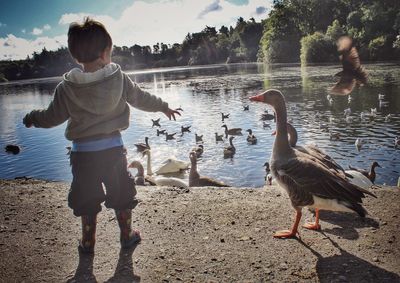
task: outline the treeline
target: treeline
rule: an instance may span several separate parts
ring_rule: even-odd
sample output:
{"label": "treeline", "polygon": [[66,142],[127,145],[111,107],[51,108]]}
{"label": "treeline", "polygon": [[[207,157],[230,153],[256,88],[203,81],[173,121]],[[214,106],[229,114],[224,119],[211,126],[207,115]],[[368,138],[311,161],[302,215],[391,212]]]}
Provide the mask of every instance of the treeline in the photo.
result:
{"label": "treeline", "polygon": [[[214,27],[207,26],[202,31],[195,33],[188,33],[181,44],[176,43],[172,45],[162,43],[158,43],[152,46],[141,46],[136,44],[130,47],[124,46],[114,46],[112,58],[113,62],[120,64],[124,70],[133,70],[146,68],[176,66],[185,65],[198,65],[219,63],[251,62],[257,60],[260,39],[262,36],[264,26],[262,22],[256,22],[253,17],[247,21],[240,17],[237,21],[235,26],[227,27],[223,26],[218,30]],[[12,80],[43,77],[60,75],[70,70],[73,66],[77,66],[70,56],[67,48],[62,48],[56,51],[50,51],[43,49],[41,53],[35,53],[30,57],[25,60],[13,61],[0,61],[0,80]]]}
{"label": "treeline", "polygon": [[400,1],[394,0],[276,0],[269,16],[265,21],[264,32],[260,43],[259,60],[269,63],[274,62],[298,62],[301,58],[301,63],[330,62],[337,62],[336,41],[341,35],[348,35],[352,37],[362,60],[400,60]]}
{"label": "treeline", "polygon": [[[158,43],[152,46],[141,46],[136,44],[132,46],[114,46],[113,61],[121,65],[124,70],[133,70],[146,68],[223,63],[250,62],[256,61],[268,63],[299,62],[305,63],[328,62],[337,62],[336,41],[341,35],[348,35],[352,37],[362,60],[400,60],[400,0],[274,0],[272,9],[267,19],[257,22],[252,18],[247,21],[239,17],[235,26],[215,28],[207,26],[200,32],[188,33],[182,42],[171,45],[163,43]],[[35,53],[25,60],[13,61],[0,61],[0,81],[61,75],[77,65],[70,56],[66,47],[55,51],[49,51],[45,49],[40,53]]]}

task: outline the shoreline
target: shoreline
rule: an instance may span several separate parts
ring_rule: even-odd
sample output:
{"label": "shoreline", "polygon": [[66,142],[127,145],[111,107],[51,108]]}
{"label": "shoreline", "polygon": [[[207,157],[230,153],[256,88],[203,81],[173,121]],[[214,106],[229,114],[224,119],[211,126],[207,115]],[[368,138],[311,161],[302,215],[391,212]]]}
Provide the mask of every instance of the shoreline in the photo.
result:
{"label": "shoreline", "polygon": [[[271,236],[277,230],[289,228],[293,220],[294,212],[286,195],[277,186],[266,186],[262,188],[191,188],[186,191],[168,187],[137,186],[139,204],[133,212],[133,226],[141,231],[144,241],[133,250],[119,250],[119,231],[113,211],[105,208],[99,215],[96,242],[95,257],[79,257],[76,244],[80,236],[80,218],[74,217],[67,205],[68,183],[29,179],[14,180],[0,180],[0,250],[3,256],[0,266],[0,277],[2,282],[173,282],[283,282],[307,281],[318,282],[400,282],[400,238],[396,235],[400,229],[400,189],[396,187],[385,187],[373,191],[379,198],[365,197],[364,205],[370,214],[364,219],[349,213],[321,212],[321,231],[311,231],[300,228],[300,239],[275,239]],[[304,208],[302,222],[312,219],[312,214]]]}

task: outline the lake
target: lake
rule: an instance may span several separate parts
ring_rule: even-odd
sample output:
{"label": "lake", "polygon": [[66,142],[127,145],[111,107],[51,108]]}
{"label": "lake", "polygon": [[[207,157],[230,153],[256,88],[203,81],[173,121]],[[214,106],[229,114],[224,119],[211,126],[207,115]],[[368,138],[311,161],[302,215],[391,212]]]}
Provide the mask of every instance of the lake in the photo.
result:
{"label": "lake", "polygon": [[[123,139],[128,151],[128,161],[139,160],[146,167],[146,161],[136,150],[134,144],[140,142],[147,136],[152,149],[152,168],[156,169],[170,156],[189,162],[188,154],[195,145],[195,134],[203,135],[204,153],[198,164],[199,173],[238,187],[263,187],[265,173],[263,165],[270,157],[274,137],[270,135],[276,126],[271,120],[271,129],[264,126],[260,118],[266,109],[271,109],[266,104],[250,103],[248,97],[268,88],[280,89],[286,97],[289,118],[299,133],[299,144],[315,143],[345,168],[350,164],[356,167],[369,168],[372,161],[378,161],[382,168],[377,168],[377,184],[396,185],[400,174],[400,149],[394,148],[394,139],[396,135],[400,136],[400,69],[397,63],[377,63],[364,65],[369,75],[368,85],[354,89],[350,103],[347,97],[332,97],[333,101],[327,100],[328,90],[336,81],[334,74],[341,70],[339,65],[321,65],[302,68],[297,64],[276,64],[268,67],[253,63],[249,64],[215,65],[197,67],[156,69],[129,73],[130,77],[144,89],[168,102],[171,108],[181,107],[183,112],[176,122],[170,121],[161,113],[147,113],[132,108],[129,128],[123,132]],[[70,182],[72,178],[66,147],[71,143],[64,138],[65,123],[52,129],[25,128],[21,121],[26,113],[33,109],[45,108],[51,102],[53,90],[62,78],[52,78],[5,83],[0,85],[0,144],[3,148],[8,144],[18,144],[22,151],[16,155],[0,151],[0,178],[10,179],[21,176]],[[222,142],[215,142],[215,132],[222,134],[224,122],[229,128],[241,127],[244,135],[235,137],[236,155],[232,158],[224,159],[223,148],[229,144],[226,139]],[[160,118],[161,129],[171,133],[177,132],[175,140],[166,141],[164,136],[158,136],[151,120]],[[246,143],[247,129],[252,129],[259,141],[255,146]],[[375,119],[360,119],[361,112],[370,113],[372,108],[378,108]],[[343,111],[351,108],[352,121],[346,121]],[[340,140],[330,140],[330,132],[340,132]],[[362,138],[364,142],[359,152],[355,145],[356,138]],[[190,126],[191,133],[181,134],[181,126]],[[227,120],[221,122],[221,112],[231,114]],[[385,94],[383,103],[379,101],[378,94]],[[188,171],[179,177],[188,179]],[[249,105],[249,111],[244,111],[245,105]]]}

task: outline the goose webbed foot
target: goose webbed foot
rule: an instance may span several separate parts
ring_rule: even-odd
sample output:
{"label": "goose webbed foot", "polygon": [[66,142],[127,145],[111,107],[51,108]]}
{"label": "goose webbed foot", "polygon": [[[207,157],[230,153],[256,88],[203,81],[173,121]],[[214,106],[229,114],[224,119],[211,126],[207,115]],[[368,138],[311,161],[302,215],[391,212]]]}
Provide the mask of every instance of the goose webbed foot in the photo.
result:
{"label": "goose webbed foot", "polygon": [[275,238],[284,238],[282,239],[291,238],[296,238],[298,233],[299,237],[301,237],[300,236],[297,230],[296,231],[290,230],[279,230],[281,231],[277,231],[273,236]]}
{"label": "goose webbed foot", "polygon": [[321,228],[321,227],[318,223],[314,222],[306,222],[303,226],[304,228],[312,230],[320,230]]}
{"label": "goose webbed foot", "polygon": [[312,230],[320,230],[321,228],[321,226],[319,224],[319,209],[315,209],[315,222],[306,222],[303,226],[304,228]]}

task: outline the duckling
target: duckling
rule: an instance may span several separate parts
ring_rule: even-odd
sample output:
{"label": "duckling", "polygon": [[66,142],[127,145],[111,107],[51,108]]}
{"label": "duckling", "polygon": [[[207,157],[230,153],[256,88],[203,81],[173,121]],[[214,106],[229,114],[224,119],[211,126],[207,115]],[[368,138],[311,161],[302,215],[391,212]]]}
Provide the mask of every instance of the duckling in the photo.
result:
{"label": "duckling", "polygon": [[196,143],[199,142],[203,142],[203,135],[197,135],[197,133],[195,133],[195,139]]}
{"label": "duckling", "polygon": [[19,153],[20,153],[20,147],[17,145],[9,144],[5,146],[5,151],[9,153],[11,153],[15,155]]}
{"label": "duckling", "polygon": [[175,139],[175,137],[174,137],[176,133],[176,132],[172,134],[168,134],[167,131],[165,135],[166,135],[166,141]]}
{"label": "duckling", "polygon": [[253,134],[251,129],[249,129],[246,131],[250,134],[248,134],[247,139],[246,139],[249,144],[253,145],[257,143],[257,139],[255,135]]}
{"label": "duckling", "polygon": [[236,149],[232,142],[234,138],[232,135],[229,139],[229,141],[230,145],[224,148],[223,155],[224,153],[224,158],[231,158],[235,155],[236,151]]}
{"label": "duckling", "polygon": [[225,121],[223,120],[229,118],[230,114],[225,114],[221,112],[222,122]]}
{"label": "duckling", "polygon": [[159,118],[156,120],[151,119],[153,123],[152,127],[156,126],[157,127],[161,127],[160,123],[159,125],[160,118]]}
{"label": "duckling", "polygon": [[138,152],[142,152],[147,149],[150,149],[151,148],[148,141],[149,141],[149,138],[147,137],[145,137],[145,143],[140,143],[134,144],[136,147]]}
{"label": "duckling", "polygon": [[159,136],[161,134],[165,135],[166,134],[166,130],[164,129],[165,130],[161,130],[157,129],[157,136]]}
{"label": "duckling", "polygon": [[215,131],[215,136],[216,142],[221,141],[223,141],[223,135],[218,135],[217,131],[216,133]]}
{"label": "duckling", "polygon": [[200,144],[193,148],[192,149],[191,151],[196,153],[196,157],[199,158],[200,158],[204,151],[204,146]]}
{"label": "duckling", "polygon": [[241,134],[242,129],[240,128],[234,128],[228,129],[228,128],[225,124],[220,127],[226,128],[225,129],[225,135],[227,139],[228,135],[240,135],[241,137],[242,133]]}

